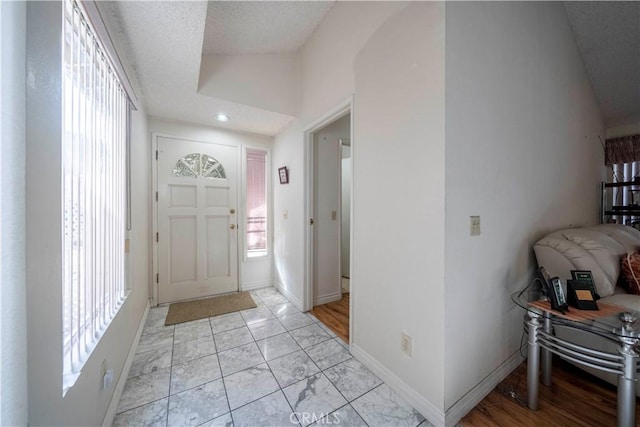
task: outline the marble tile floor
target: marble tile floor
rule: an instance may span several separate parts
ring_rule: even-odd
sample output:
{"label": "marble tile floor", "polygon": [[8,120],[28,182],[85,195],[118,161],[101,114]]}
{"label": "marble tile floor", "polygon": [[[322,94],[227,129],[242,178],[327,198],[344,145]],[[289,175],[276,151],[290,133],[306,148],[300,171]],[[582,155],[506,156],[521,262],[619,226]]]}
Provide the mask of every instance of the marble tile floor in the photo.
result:
{"label": "marble tile floor", "polygon": [[305,426],[309,425],[411,427],[432,425],[363,365],[350,355],[347,345],[312,315],[301,312],[273,287],[250,291],[258,308],[166,327],[164,321],[169,307],[151,308],[117,411],[113,426]]}

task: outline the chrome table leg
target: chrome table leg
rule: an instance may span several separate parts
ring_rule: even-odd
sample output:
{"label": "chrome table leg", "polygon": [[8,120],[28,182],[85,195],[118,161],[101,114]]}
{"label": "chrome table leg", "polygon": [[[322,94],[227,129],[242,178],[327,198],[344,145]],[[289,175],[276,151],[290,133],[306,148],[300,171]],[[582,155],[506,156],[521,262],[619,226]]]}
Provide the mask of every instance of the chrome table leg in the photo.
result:
{"label": "chrome table leg", "polygon": [[[551,381],[552,363],[552,352],[545,348],[540,348],[541,356],[541,360],[542,382],[545,386],[551,386],[552,380]],[[552,326],[551,313],[546,311],[543,314],[543,329],[547,334],[551,335],[552,331]]]}
{"label": "chrome table leg", "polygon": [[617,425],[620,427],[631,427],[635,426],[635,414],[636,398],[635,394],[636,374],[636,366],[639,355],[633,348],[638,346],[639,342],[635,335],[634,330],[632,326],[636,319],[634,316],[623,313],[619,316],[623,323],[620,339],[622,345],[618,350],[623,357],[623,373],[618,376],[617,397]]}
{"label": "chrome table leg", "polygon": [[538,410],[539,367],[540,357],[540,347],[537,341],[537,335],[540,324],[540,314],[532,311],[528,311],[529,320],[527,321],[528,329],[528,350],[527,373],[528,399],[528,407],[533,410]]}

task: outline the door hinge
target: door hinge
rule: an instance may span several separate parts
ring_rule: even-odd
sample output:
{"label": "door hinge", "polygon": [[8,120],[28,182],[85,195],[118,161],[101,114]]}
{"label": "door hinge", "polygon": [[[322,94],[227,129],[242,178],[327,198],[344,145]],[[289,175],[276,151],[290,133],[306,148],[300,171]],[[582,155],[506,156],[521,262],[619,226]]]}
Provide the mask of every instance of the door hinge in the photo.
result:
{"label": "door hinge", "polygon": [[157,232],[156,235],[156,242],[159,242],[159,232]]}
{"label": "door hinge", "polygon": [[158,202],[158,193],[156,190],[155,197],[156,202]]}
{"label": "door hinge", "polygon": [[312,217],[310,220],[310,225],[313,225],[314,223],[314,221]]}
{"label": "door hinge", "polygon": [[158,160],[158,150],[156,150],[155,153],[155,159]]}
{"label": "door hinge", "polygon": [[159,273],[157,273],[156,276],[156,283],[159,283]]}

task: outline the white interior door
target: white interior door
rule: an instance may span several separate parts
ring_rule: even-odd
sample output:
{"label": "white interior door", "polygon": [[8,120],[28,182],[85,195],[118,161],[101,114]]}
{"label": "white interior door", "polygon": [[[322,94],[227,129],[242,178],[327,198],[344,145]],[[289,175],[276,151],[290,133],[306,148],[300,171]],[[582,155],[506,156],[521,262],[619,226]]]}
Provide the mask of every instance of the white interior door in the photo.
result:
{"label": "white interior door", "polygon": [[158,304],[214,295],[238,290],[237,181],[238,149],[234,147],[162,137],[157,137],[158,159],[157,169],[158,209]]}
{"label": "white interior door", "polygon": [[340,209],[340,146],[339,139],[329,130],[320,131],[314,135],[314,147],[313,158],[314,166],[313,189],[313,204],[314,210],[313,239],[314,243],[313,256],[313,302],[314,306],[341,299],[340,244],[340,226],[338,213]]}

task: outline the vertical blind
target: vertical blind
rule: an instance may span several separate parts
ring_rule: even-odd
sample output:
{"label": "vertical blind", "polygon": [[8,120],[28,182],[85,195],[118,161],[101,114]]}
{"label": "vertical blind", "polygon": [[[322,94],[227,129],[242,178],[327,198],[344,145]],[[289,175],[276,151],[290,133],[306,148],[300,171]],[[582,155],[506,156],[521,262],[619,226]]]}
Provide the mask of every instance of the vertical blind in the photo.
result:
{"label": "vertical blind", "polygon": [[267,187],[266,160],[267,152],[260,150],[255,150],[247,149],[247,184],[246,188],[247,218],[247,257],[263,256],[267,254]]}
{"label": "vertical blind", "polygon": [[63,394],[75,383],[86,361],[125,299],[125,257],[124,248],[126,221],[126,154],[128,127],[128,99],[116,74],[80,5],[72,0],[65,0],[64,5],[62,61],[63,88],[62,105],[63,127],[62,169],[63,221]]}
{"label": "vertical blind", "polygon": [[[617,163],[611,165],[613,182],[630,182],[634,180],[634,178],[640,176],[640,161],[633,161],[626,163]],[[626,206],[632,204],[631,194],[627,188],[620,187],[618,188],[613,188],[612,195],[613,199],[611,204],[619,206]]]}

